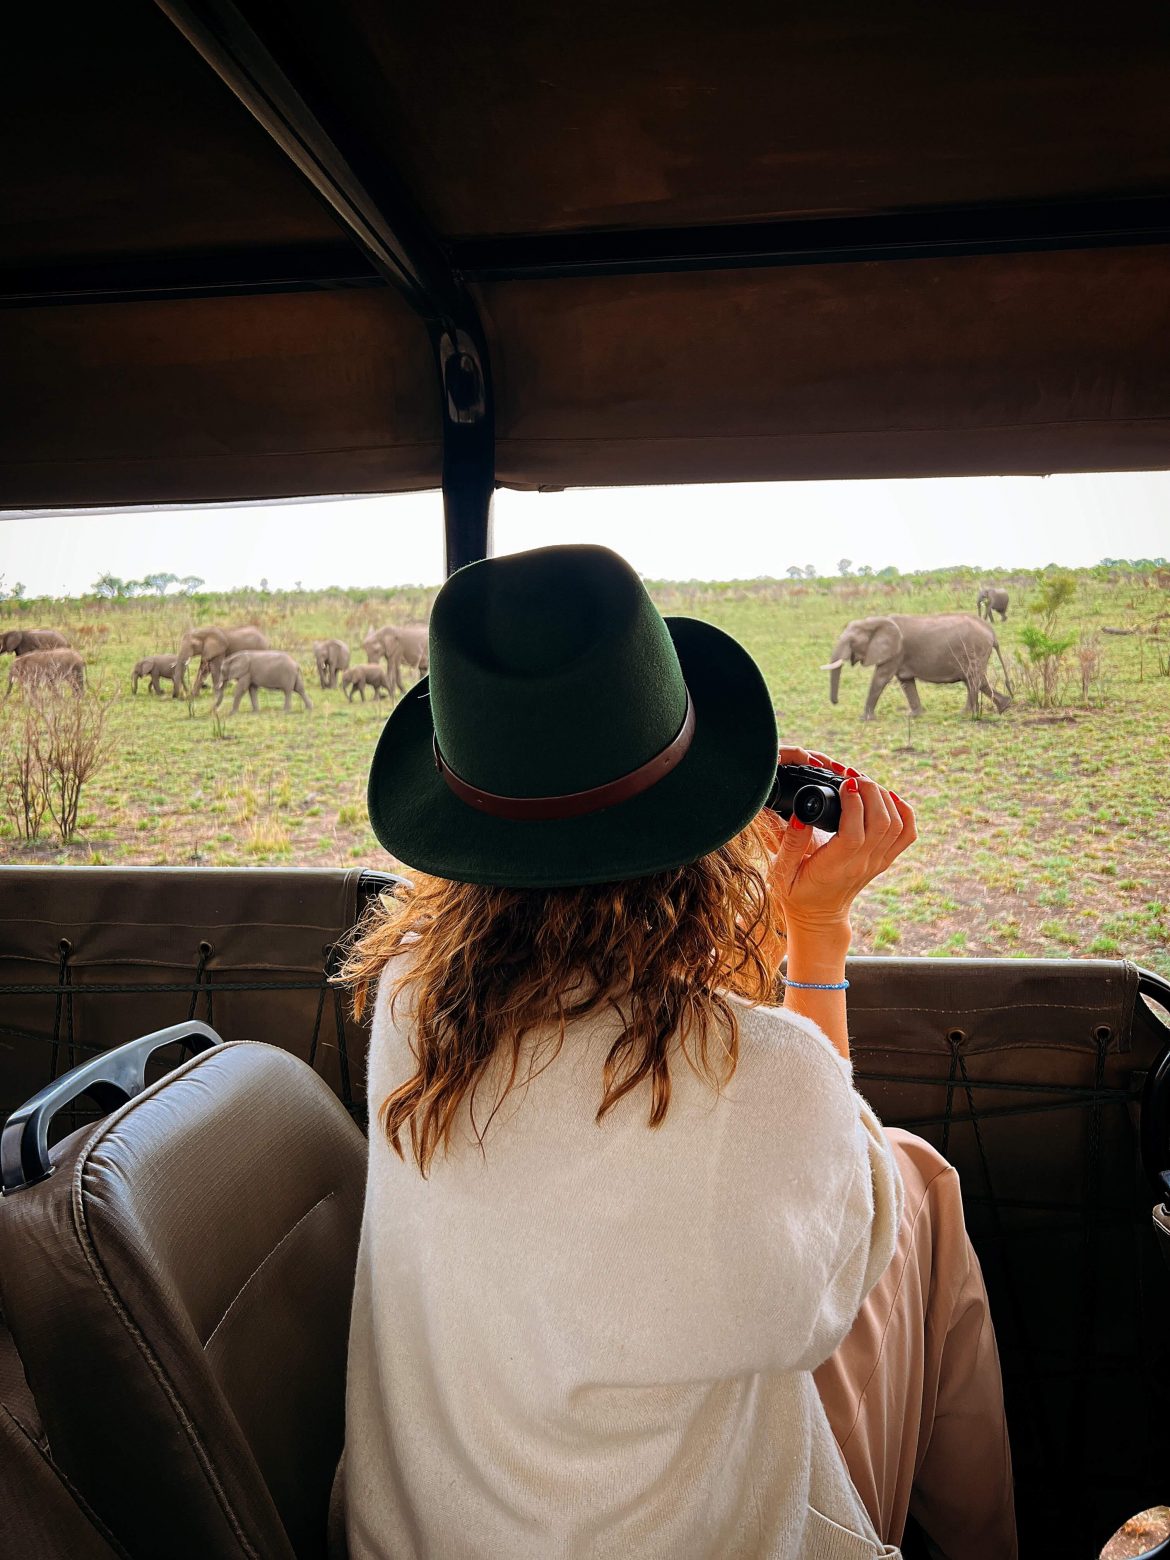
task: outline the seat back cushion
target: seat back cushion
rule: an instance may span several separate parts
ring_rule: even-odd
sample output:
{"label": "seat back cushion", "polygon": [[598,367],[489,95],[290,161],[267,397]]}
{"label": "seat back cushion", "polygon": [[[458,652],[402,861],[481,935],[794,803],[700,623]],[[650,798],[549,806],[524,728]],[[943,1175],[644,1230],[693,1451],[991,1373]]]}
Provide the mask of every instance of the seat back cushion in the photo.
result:
{"label": "seat back cushion", "polygon": [[72,1560],[115,1560],[124,1555],[51,1461],[37,1409],[11,1335],[0,1318],[0,1492],[0,1532],[3,1536],[3,1553],[29,1560],[57,1560],[66,1555]]}
{"label": "seat back cushion", "polygon": [[235,1042],[198,1055],[108,1117],[90,1132],[75,1135],[48,1180],[5,1198],[0,1208],[0,1295],[56,1462],[128,1550],[176,1558],[248,1555],[268,1560],[325,1554],[329,1491],[343,1443],[347,1332],[364,1188],[365,1146],[360,1133],[325,1084],[302,1062],[269,1046]]}

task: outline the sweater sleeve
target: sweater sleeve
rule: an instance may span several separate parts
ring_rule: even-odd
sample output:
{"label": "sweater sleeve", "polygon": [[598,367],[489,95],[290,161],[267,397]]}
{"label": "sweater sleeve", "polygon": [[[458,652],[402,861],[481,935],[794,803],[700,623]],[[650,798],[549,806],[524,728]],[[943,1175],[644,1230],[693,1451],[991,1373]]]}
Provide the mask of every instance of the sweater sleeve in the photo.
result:
{"label": "sweater sleeve", "polygon": [[829,1356],[848,1332],[863,1301],[892,1259],[901,1212],[902,1185],[892,1152],[873,1109],[852,1086],[851,1070],[812,1022],[774,1011],[754,1014],[749,1057],[719,1141],[718,1182],[736,1190],[733,1209],[723,1205],[722,1235],[712,1229],[713,1244],[722,1245],[723,1295],[732,1295],[742,1368],[766,1370],[812,1370]]}

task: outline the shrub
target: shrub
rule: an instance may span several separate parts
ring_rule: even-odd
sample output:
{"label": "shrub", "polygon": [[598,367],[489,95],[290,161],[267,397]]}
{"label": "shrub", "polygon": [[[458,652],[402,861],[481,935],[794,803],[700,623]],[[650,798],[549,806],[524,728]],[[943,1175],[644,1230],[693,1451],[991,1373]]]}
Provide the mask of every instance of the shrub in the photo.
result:
{"label": "shrub", "polygon": [[1053,632],[1035,625],[1027,625],[1020,632],[1020,640],[1027,653],[1026,658],[1017,657],[1020,679],[1029,701],[1044,707],[1053,707],[1063,702],[1068,676],[1065,657],[1075,641],[1075,636],[1056,637]]}
{"label": "shrub", "polygon": [[46,815],[51,818],[63,843],[67,843],[76,835],[83,787],[109,756],[107,722],[110,706],[92,689],[80,694],[40,680],[24,686],[20,709],[7,715],[4,748],[4,806],[18,833],[29,841],[38,837]]}

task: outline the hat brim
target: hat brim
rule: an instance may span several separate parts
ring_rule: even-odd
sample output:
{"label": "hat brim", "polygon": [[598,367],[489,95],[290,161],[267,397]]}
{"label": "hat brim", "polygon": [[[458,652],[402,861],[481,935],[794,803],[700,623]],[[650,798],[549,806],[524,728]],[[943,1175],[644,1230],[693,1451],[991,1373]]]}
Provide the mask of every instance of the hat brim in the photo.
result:
{"label": "hat brim", "polygon": [[742,830],[758,813],[774,784],[778,741],[771,697],[757,665],[737,641],[711,625],[690,618],[666,618],[695,711],[695,732],[690,748],[677,767],[647,791],[613,807],[567,820],[519,821],[487,816],[458,799],[436,769],[427,682],[424,678],[403,696],[383,727],[372,762],[368,792],[369,817],[377,840],[406,866],[443,879],[512,887],[563,887],[633,879],[684,865],[719,847]]}

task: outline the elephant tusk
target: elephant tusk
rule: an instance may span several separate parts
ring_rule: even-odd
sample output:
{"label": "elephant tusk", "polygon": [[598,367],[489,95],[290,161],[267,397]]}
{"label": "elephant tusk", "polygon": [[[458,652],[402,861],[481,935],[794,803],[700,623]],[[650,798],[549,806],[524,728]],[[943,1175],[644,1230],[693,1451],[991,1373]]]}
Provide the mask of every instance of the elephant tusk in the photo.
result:
{"label": "elephant tusk", "polygon": [[844,660],[839,658],[819,668],[821,670],[835,670],[841,668],[844,664]]}

